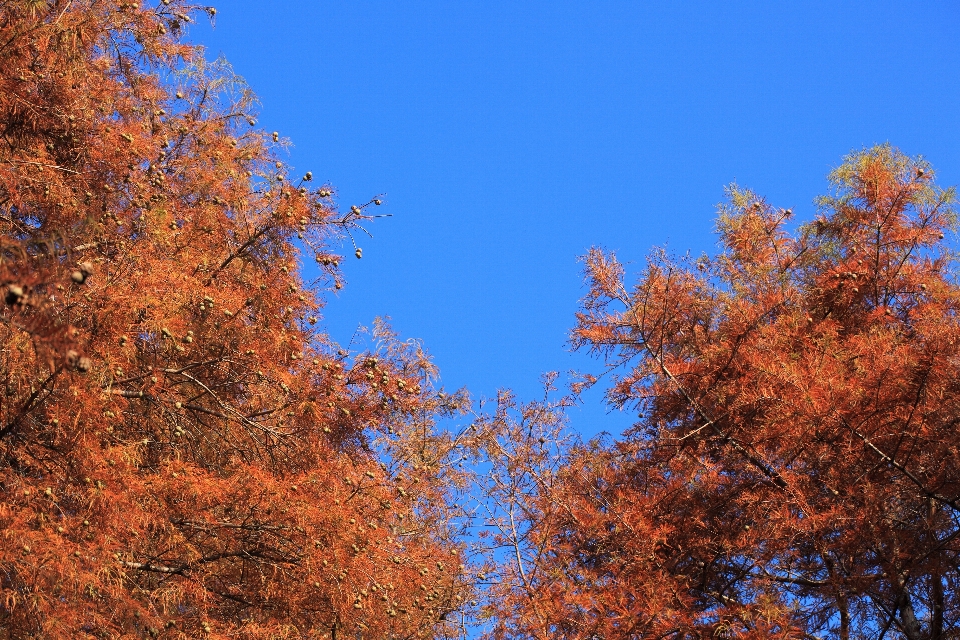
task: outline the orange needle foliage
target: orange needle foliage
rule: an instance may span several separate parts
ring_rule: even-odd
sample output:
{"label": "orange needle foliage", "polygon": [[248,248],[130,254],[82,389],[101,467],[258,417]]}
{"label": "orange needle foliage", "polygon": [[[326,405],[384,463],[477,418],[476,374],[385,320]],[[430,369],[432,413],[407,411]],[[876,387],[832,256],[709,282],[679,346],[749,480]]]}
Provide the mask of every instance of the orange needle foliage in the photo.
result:
{"label": "orange needle foliage", "polygon": [[958,589],[960,490],[960,290],[943,237],[954,222],[953,191],[936,188],[928,165],[885,146],[851,155],[830,177],[836,192],[819,200],[819,217],[808,225],[790,226],[791,211],[775,208],[753,193],[733,186],[719,216],[720,253],[691,262],[655,254],[634,288],[625,287],[623,270],[612,255],[596,249],[585,258],[589,288],[574,333],[575,343],[604,355],[612,381],[608,396],[616,405],[637,407],[641,419],[622,441],[578,447],[563,462],[536,456],[536,440],[519,441],[497,463],[502,477],[515,478],[517,553],[505,559],[490,611],[500,617],[494,635],[501,638],[905,638],[911,640],[953,638],[960,628]]}
{"label": "orange needle foliage", "polygon": [[339,257],[328,251],[331,242],[370,218],[366,205],[337,212],[329,188],[309,188],[310,175],[292,183],[277,153],[283,140],[253,128],[253,96],[224,62],[210,63],[178,37],[198,8],[166,0],[156,6],[108,0],[16,0],[0,3],[0,517],[0,638],[413,638],[458,635],[454,620],[468,595],[450,505],[461,479],[447,458],[452,443],[433,427],[438,418],[456,413],[466,398],[434,393],[434,369],[417,345],[401,343],[383,326],[369,352],[346,354],[313,327],[322,298],[297,275],[302,247],[314,253],[327,283],[340,288]]}

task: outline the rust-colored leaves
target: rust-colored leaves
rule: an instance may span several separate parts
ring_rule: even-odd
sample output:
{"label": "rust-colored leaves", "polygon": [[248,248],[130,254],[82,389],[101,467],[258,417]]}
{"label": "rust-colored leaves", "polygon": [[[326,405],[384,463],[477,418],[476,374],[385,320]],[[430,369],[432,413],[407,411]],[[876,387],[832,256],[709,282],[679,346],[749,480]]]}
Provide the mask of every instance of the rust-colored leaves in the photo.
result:
{"label": "rust-colored leaves", "polygon": [[[447,411],[431,386],[436,374],[425,355],[379,327],[372,352],[341,353],[315,325],[323,294],[298,277],[301,252],[313,252],[323,266],[324,286],[343,286],[334,241],[370,216],[359,206],[342,215],[334,209],[330,190],[291,180],[274,153],[280,136],[253,129],[253,97],[225,63],[204,61],[199,49],[178,40],[193,7],[178,0],[148,6],[137,2],[17,2],[0,6],[0,273],[0,637],[45,638],[125,637],[198,638],[440,637],[458,634],[453,622],[471,593],[448,522],[457,483],[434,444],[433,420]],[[434,462],[411,469],[413,452]]]}

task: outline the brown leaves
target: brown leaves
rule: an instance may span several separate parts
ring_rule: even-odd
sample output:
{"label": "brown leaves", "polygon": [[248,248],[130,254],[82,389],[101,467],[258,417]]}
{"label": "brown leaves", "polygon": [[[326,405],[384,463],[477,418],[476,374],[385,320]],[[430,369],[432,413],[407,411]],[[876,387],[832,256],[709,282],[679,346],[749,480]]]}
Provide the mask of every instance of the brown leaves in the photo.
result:
{"label": "brown leaves", "polygon": [[[342,287],[335,244],[347,232],[370,218],[361,206],[340,215],[329,199],[332,190],[290,186],[265,134],[245,129],[256,99],[225,62],[204,62],[198,50],[175,39],[189,13],[176,1],[155,7],[132,3],[66,3],[48,24],[11,2],[0,6],[0,120],[9,143],[0,154],[0,454],[0,523],[7,543],[0,546],[1,627],[10,634],[70,639],[95,632],[115,636],[272,638],[337,633],[380,637],[456,634],[446,617],[470,592],[458,564],[443,563],[456,548],[448,515],[460,476],[443,466],[446,453],[435,420],[458,411],[463,397],[439,399],[431,386],[436,370],[418,345],[402,343],[381,326],[371,350],[352,359],[312,325],[323,299],[298,276],[299,240],[325,261],[327,277]],[[396,481],[417,451],[416,482],[404,475],[407,500],[397,500]],[[158,74],[177,73],[177,87],[162,82]],[[391,442],[389,451],[371,443],[381,437]]]}
{"label": "brown leaves", "polygon": [[[886,146],[852,154],[831,176],[837,193],[819,200],[821,212],[815,224],[792,231],[784,224],[790,212],[772,207],[753,193],[734,186],[720,212],[721,255],[693,264],[657,253],[629,291],[614,257],[594,249],[586,258],[589,293],[582,305],[573,341],[604,355],[611,402],[639,408],[639,424],[620,441],[571,450],[561,463],[529,456],[536,443],[519,443],[511,449],[504,488],[533,477],[500,541],[518,551],[501,565],[508,580],[494,593],[499,637],[789,637],[831,635],[855,638],[882,627],[900,628],[906,637],[938,637],[955,623],[927,618],[928,630],[918,631],[917,611],[946,610],[954,605],[944,589],[949,580],[960,479],[955,417],[960,294],[941,235],[954,221],[953,194],[933,185],[927,165]],[[582,384],[595,384],[600,377],[585,375]]]}

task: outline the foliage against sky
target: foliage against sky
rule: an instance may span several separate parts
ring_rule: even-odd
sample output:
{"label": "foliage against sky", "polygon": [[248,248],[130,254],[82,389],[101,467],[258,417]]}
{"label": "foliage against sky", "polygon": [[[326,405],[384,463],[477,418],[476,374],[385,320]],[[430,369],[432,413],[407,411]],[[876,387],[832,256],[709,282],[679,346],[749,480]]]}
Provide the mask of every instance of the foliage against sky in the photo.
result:
{"label": "foliage against sky", "polygon": [[[639,423],[621,439],[579,444],[564,427],[571,398],[550,396],[528,403],[505,391],[462,432],[444,433],[437,421],[469,410],[466,394],[443,394],[435,368],[418,343],[402,341],[381,321],[365,339],[341,348],[317,324],[325,292],[344,286],[339,251],[376,215],[378,198],[338,210],[333,187],[293,175],[282,156],[287,140],[257,127],[255,97],[224,60],[210,60],[180,38],[186,23],[213,10],[180,3],[21,0],[0,5],[0,285],[4,300],[0,320],[0,631],[10,638],[161,637],[174,638],[441,637],[462,635],[476,596],[466,551],[464,493],[472,479],[483,543],[492,550],[477,578],[489,598],[478,614],[496,638],[879,637],[944,638],[956,633],[957,445],[956,434],[957,288],[942,233],[954,225],[953,192],[936,187],[931,167],[886,145],[851,155],[831,176],[834,192],[820,199],[818,219],[797,227],[791,212],[735,185],[718,217],[721,254],[691,262],[655,251],[635,287],[612,254],[598,249],[586,256],[588,294],[576,319],[574,343],[605,358],[603,375],[584,374],[576,390],[607,386],[611,404],[639,412]],[[302,258],[317,261],[320,279],[304,282]],[[471,456],[481,474],[461,466]]]}
{"label": "foliage against sky", "polygon": [[960,496],[960,438],[957,431],[960,340],[960,292],[943,234],[955,224],[954,192],[936,187],[929,164],[883,146],[852,154],[830,176],[835,191],[819,199],[818,218],[799,227],[790,224],[792,212],[733,185],[717,219],[722,251],[715,256],[683,261],[655,252],[634,286],[627,285],[623,266],[609,253],[594,249],[585,259],[588,285],[573,340],[606,359],[604,377],[586,374],[580,385],[605,384],[610,402],[637,408],[641,420],[622,440],[574,447],[563,463],[532,455],[536,440],[517,443],[500,468],[522,490],[516,523],[504,540],[518,551],[495,596],[496,638],[904,638],[912,640],[954,637],[960,621],[957,587]]}
{"label": "foliage against sky", "polygon": [[[189,638],[411,637],[457,635],[457,619],[470,594],[450,509],[462,480],[446,456],[451,445],[433,429],[437,417],[458,412],[462,398],[435,393],[435,369],[417,343],[402,343],[384,324],[376,325],[365,350],[336,348],[316,325],[324,290],[341,287],[339,239],[370,219],[377,200],[338,211],[330,188],[290,174],[277,153],[285,141],[255,126],[254,96],[225,62],[204,60],[201,50],[180,40],[183,25],[214,10],[166,0],[154,6],[137,2],[21,0],[0,4],[0,282],[4,295],[0,328],[0,630],[9,638],[148,637]],[[318,283],[301,281],[300,258],[316,259],[323,272]]]}

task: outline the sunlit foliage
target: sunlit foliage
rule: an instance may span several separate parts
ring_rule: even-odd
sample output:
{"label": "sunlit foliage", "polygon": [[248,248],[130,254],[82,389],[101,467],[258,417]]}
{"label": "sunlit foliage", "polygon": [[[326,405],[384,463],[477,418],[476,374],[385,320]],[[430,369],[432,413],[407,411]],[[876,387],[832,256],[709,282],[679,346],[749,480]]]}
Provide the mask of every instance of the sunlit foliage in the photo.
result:
{"label": "sunlit foliage", "polygon": [[510,499],[497,498],[505,513],[511,499],[524,507],[512,511],[517,554],[502,561],[490,609],[497,638],[905,638],[913,640],[955,637],[960,626],[957,585],[960,500],[960,292],[944,235],[954,227],[954,192],[936,187],[931,167],[886,145],[852,154],[830,175],[833,192],[819,199],[816,220],[797,226],[791,213],[733,185],[718,217],[720,253],[694,260],[654,253],[634,286],[626,285],[624,270],[612,254],[594,249],[585,259],[588,288],[573,335],[574,343],[604,357],[604,375],[584,375],[579,385],[607,384],[611,403],[639,411],[638,424],[620,440],[571,448],[562,461],[533,455],[543,445],[533,436],[516,441],[497,466],[520,490]]}
{"label": "sunlit foliage", "polygon": [[[324,290],[343,287],[338,243],[372,216],[379,199],[338,211],[332,188],[292,175],[280,152],[286,139],[255,127],[255,97],[224,61],[206,61],[201,50],[180,39],[191,20],[215,16],[215,10],[172,0],[151,3],[104,0],[10,0],[0,8],[0,638],[408,638],[453,636],[471,588],[465,577],[451,500],[465,486],[461,470],[450,462],[451,440],[436,430],[436,420],[462,411],[465,396],[438,394],[434,366],[416,343],[403,343],[384,325],[377,325],[363,349],[342,350],[316,327]],[[319,263],[321,279],[310,284],[300,277],[302,254]]]}

